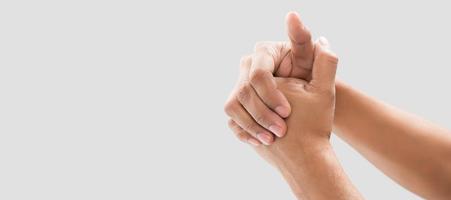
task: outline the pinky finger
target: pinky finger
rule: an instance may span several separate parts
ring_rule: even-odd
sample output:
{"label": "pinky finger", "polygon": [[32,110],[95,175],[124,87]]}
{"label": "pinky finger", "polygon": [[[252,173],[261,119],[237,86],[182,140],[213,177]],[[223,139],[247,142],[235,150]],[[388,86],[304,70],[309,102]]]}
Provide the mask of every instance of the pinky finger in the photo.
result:
{"label": "pinky finger", "polygon": [[253,137],[248,132],[243,129],[235,122],[231,119],[229,119],[229,123],[228,123],[230,130],[231,128],[237,138],[241,141],[245,143],[251,144],[253,146],[260,146],[261,144],[261,142]]}

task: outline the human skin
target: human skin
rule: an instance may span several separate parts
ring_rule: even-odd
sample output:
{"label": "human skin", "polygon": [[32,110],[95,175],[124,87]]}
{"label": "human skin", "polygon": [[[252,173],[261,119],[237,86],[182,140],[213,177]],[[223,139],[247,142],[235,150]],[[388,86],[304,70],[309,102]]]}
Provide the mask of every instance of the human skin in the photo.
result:
{"label": "human skin", "polygon": [[[360,195],[348,179],[340,165],[335,155],[329,142],[334,117],[335,89],[334,81],[337,63],[337,59],[335,55],[328,50],[327,42],[323,37],[317,45],[315,49],[315,56],[313,67],[312,78],[308,82],[303,80],[292,78],[280,78],[276,79],[277,88],[287,97],[293,111],[286,121],[288,127],[287,134],[283,139],[277,140],[272,145],[268,146],[261,145],[254,148],[260,155],[279,170],[290,186],[298,199],[362,199]],[[228,123],[237,135],[248,133],[232,120]],[[252,59],[248,58],[244,63],[243,68],[250,68]],[[251,99],[243,99],[246,101]]]}
{"label": "human skin", "polygon": [[[291,113],[291,108],[286,98],[277,87],[274,76],[281,77],[291,77],[309,81],[311,76],[314,48],[310,33],[302,23],[298,15],[291,11],[286,18],[288,33],[291,42],[260,42],[255,45],[255,52],[251,57],[253,61],[248,69],[240,69],[240,78],[236,87],[230,96],[225,106],[225,112],[232,118],[245,130],[249,133],[249,136],[243,136],[242,140],[256,146],[262,144],[268,145],[272,143],[276,136],[282,137],[286,132],[286,125],[284,119]],[[241,62],[242,67],[244,62],[249,56],[244,56]],[[252,98],[254,101],[244,101],[247,97]]]}
{"label": "human skin", "polygon": [[427,199],[451,199],[451,131],[447,130],[408,113],[402,111],[365,95],[342,82],[337,80],[336,86],[337,94],[334,127],[334,132],[348,143],[383,172],[401,185],[413,192]]}
{"label": "human skin", "polygon": [[[449,130],[444,129],[411,115],[384,104],[361,93],[340,81],[336,81],[337,94],[334,124],[334,132],[350,144],[377,167],[394,180],[411,191],[428,199],[451,199],[451,194],[451,148],[451,134]],[[258,116],[259,120],[247,120],[248,124],[240,124],[241,127],[255,127],[261,120],[271,124],[271,119],[266,117],[266,113],[256,109],[246,109],[238,110],[228,101],[226,108],[231,113],[241,113],[230,116],[233,121],[240,121],[239,117],[246,115],[239,112],[246,112],[248,116]],[[257,59],[272,60],[282,60],[280,53],[267,53],[266,57],[260,55]],[[250,143],[254,135],[248,132],[244,132],[238,135],[241,140]],[[280,49],[273,43],[272,47],[266,45],[265,49],[277,49],[269,52],[277,52],[288,51],[284,49]],[[257,95],[247,106],[260,102]],[[241,77],[249,77],[246,71],[242,69]],[[238,91],[242,96],[246,96],[246,92]],[[276,79],[271,76],[266,76],[265,79]],[[253,55],[252,62],[258,62]],[[238,85],[246,84],[246,80]],[[301,35],[309,35],[307,32]]]}

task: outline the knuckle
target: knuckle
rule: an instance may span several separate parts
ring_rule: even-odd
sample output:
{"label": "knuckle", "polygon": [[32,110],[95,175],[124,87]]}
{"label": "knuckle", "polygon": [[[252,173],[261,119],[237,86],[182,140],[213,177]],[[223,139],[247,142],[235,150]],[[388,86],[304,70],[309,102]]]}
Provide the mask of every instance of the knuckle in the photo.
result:
{"label": "knuckle", "polygon": [[327,63],[337,65],[339,60],[338,56],[335,54],[331,52],[325,51],[321,51],[318,56],[319,59],[322,60]]}
{"label": "knuckle", "polygon": [[245,130],[249,132],[258,132],[256,131],[257,129],[258,124],[257,126],[257,124],[250,122],[252,123],[246,123],[243,128]]}
{"label": "knuckle", "polygon": [[282,88],[286,85],[288,85],[291,81],[291,79],[289,78],[285,78],[275,77],[275,79],[274,79],[276,83],[278,88],[280,89],[282,86]]}
{"label": "knuckle", "polygon": [[235,111],[237,107],[237,103],[239,103],[233,100],[229,100],[224,106],[224,111],[227,115],[232,116]]}
{"label": "knuckle", "polygon": [[230,120],[229,118],[228,123],[229,128],[233,129],[236,125],[236,124],[231,118]]}
{"label": "knuckle", "polygon": [[323,99],[329,102],[334,101],[335,101],[335,90],[332,88],[318,88],[318,92],[320,93],[322,99]]}
{"label": "knuckle", "polygon": [[256,69],[251,73],[249,81],[253,84],[257,84],[262,81],[261,80],[265,79],[265,77],[267,77],[268,72],[262,69]]}
{"label": "knuckle", "polygon": [[240,62],[240,66],[241,68],[245,68],[249,67],[252,59],[252,56],[248,55],[246,56],[241,57]]}
{"label": "knuckle", "polygon": [[257,114],[256,114],[254,118],[259,124],[263,125],[267,124],[267,120],[268,122],[267,118],[268,118],[265,114],[259,113]]}
{"label": "knuckle", "polygon": [[282,46],[283,48],[283,43],[272,42],[268,41],[265,41],[261,42],[257,42],[255,46],[254,47],[254,52],[269,56],[274,58],[275,55],[278,55],[278,48],[279,50]]}
{"label": "knuckle", "polygon": [[304,30],[304,32],[305,36],[304,34],[305,41],[311,41],[312,39],[312,35],[310,30],[306,27],[304,27],[305,32]]}
{"label": "knuckle", "polygon": [[335,98],[335,93],[333,89],[329,89],[325,91],[324,92],[324,96],[329,100],[334,100]]}
{"label": "knuckle", "polygon": [[267,49],[267,48],[269,44],[269,42],[265,41],[260,41],[256,43],[254,47],[254,51],[264,50]]}
{"label": "knuckle", "polygon": [[249,136],[245,133],[243,132],[240,132],[236,133],[236,136],[240,141],[245,142],[247,141],[248,137]]}
{"label": "knuckle", "polygon": [[240,102],[245,102],[249,100],[250,99],[251,91],[251,86],[247,83],[245,83],[241,85],[238,90],[237,97]]}
{"label": "knuckle", "polygon": [[260,47],[255,49],[256,55],[255,55],[258,59],[262,59],[267,62],[273,62],[274,60],[278,60],[277,58],[281,57],[280,52],[280,47],[275,44],[272,44],[268,43],[264,45],[263,45]]}
{"label": "knuckle", "polygon": [[311,33],[309,29],[308,31],[308,29],[304,27],[306,29],[305,34],[305,40],[307,41],[311,41],[312,39],[312,33]]}

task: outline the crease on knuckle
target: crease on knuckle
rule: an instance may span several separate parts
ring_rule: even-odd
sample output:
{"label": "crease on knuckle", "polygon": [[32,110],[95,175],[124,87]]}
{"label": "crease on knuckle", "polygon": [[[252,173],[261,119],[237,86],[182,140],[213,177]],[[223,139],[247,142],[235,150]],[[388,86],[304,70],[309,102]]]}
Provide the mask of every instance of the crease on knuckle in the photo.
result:
{"label": "crease on knuckle", "polygon": [[232,116],[235,111],[237,108],[237,106],[236,106],[238,102],[237,102],[233,100],[229,100],[228,103],[227,101],[224,107],[224,111],[228,116]]}
{"label": "crease on knuckle", "polygon": [[247,68],[251,66],[249,66],[252,58],[252,56],[248,55],[246,56],[241,57],[240,62],[240,67],[243,68]]}
{"label": "crease on knuckle", "polygon": [[263,80],[267,77],[268,72],[262,69],[256,69],[251,73],[249,81],[253,84],[260,84],[262,81]]}
{"label": "crease on knuckle", "polygon": [[255,123],[248,123],[244,125],[243,129],[249,132],[256,132],[257,127]]}
{"label": "crease on knuckle", "polygon": [[254,118],[256,122],[257,122],[262,125],[268,124],[267,123],[268,120],[265,119],[267,119],[265,115],[260,113],[261,114],[256,114]]}
{"label": "crease on knuckle", "polygon": [[254,51],[258,51],[267,49],[270,43],[271,42],[265,41],[261,41],[257,42],[254,46]]}
{"label": "crease on knuckle", "polygon": [[239,140],[242,142],[247,142],[248,139],[248,135],[246,133],[242,132],[238,132],[237,131],[236,136],[238,139]]}
{"label": "crease on knuckle", "polygon": [[324,97],[329,101],[334,101],[335,99],[335,93],[333,89],[329,89],[325,91],[324,92]]}
{"label": "crease on knuckle", "polygon": [[318,56],[318,59],[323,61],[324,62],[325,62],[332,65],[337,65],[339,61],[339,60],[338,56],[331,52],[327,51],[321,51]]}
{"label": "crease on knuckle", "polygon": [[310,42],[312,39],[312,35],[310,31],[307,27],[304,27],[305,31],[305,35],[304,38],[305,36],[305,41]]}
{"label": "crease on knuckle", "polygon": [[316,88],[316,89],[319,93],[320,94],[322,99],[329,101],[334,101],[335,99],[335,92],[333,88]]}
{"label": "crease on knuckle", "polygon": [[240,102],[245,102],[249,101],[249,100],[251,97],[251,86],[247,83],[245,83],[241,85],[238,90],[237,97]]}
{"label": "crease on knuckle", "polygon": [[305,26],[301,28],[304,30],[298,35],[300,37],[295,37],[295,35],[291,35],[293,36],[292,39],[295,45],[300,46],[304,46],[312,41],[312,35],[310,30]]}
{"label": "crease on knuckle", "polygon": [[283,50],[283,43],[279,43],[273,42],[266,41],[262,42],[258,42],[254,47],[254,52],[258,52],[258,54],[265,55],[266,55],[275,60],[280,57],[280,52],[282,48]]}
{"label": "crease on knuckle", "polygon": [[229,118],[228,123],[229,128],[233,129],[236,125],[236,124],[231,118],[230,120]]}

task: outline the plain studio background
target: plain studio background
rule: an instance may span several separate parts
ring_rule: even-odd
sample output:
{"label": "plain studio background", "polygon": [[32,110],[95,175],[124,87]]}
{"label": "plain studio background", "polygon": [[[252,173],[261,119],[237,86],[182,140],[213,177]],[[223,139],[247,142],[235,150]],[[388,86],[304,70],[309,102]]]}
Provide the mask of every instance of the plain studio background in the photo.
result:
{"label": "plain studio background", "polygon": [[[425,1],[421,3],[409,1],[318,1],[222,1],[19,1],[0,1],[0,199],[294,199],[288,187],[276,171],[256,155],[253,150],[233,137],[226,125],[227,118],[223,112],[223,105],[237,78],[240,57],[251,52],[255,42],[262,40],[286,40],[284,17],[289,10],[298,11],[315,36],[326,35],[341,59],[339,70],[340,78],[371,95],[448,127],[451,114],[449,86],[451,82],[449,78],[451,35],[449,5],[444,1]],[[332,143],[346,171],[360,191],[369,199],[419,199],[386,177],[340,139],[333,137]]]}

